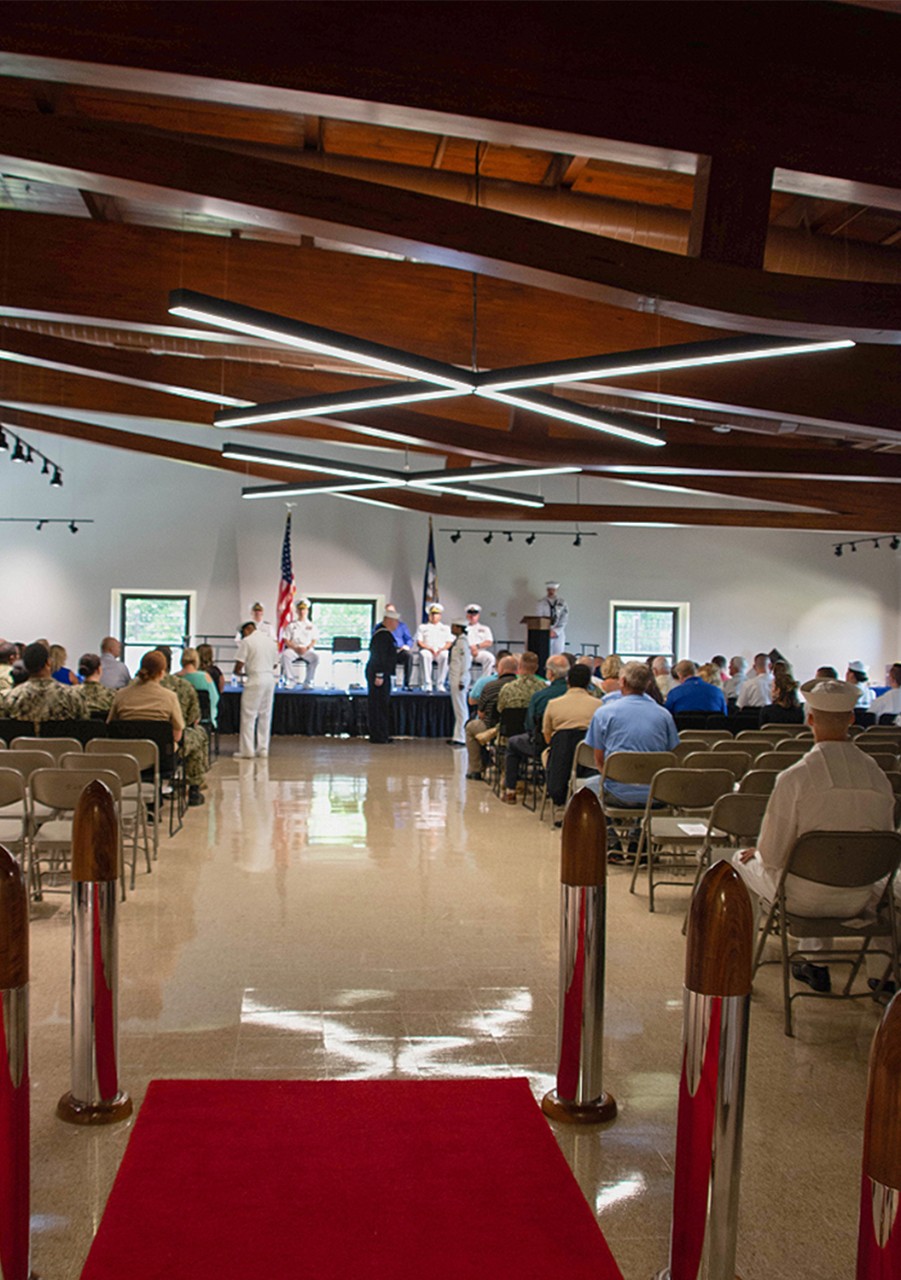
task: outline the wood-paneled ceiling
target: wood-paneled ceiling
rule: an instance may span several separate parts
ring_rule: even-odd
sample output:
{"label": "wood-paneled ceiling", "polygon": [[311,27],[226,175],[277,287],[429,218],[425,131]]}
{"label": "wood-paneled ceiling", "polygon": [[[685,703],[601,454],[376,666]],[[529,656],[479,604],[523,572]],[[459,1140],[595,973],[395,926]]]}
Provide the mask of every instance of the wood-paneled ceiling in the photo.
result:
{"label": "wood-paneled ceiling", "polygon": [[[48,432],[278,482],[284,470],[222,458],[223,433],[208,428],[219,396],[255,402],[372,384],[363,368],[250,339],[204,332],[167,314],[169,290],[187,287],[468,367],[489,368],[670,345],[744,333],[854,338],[851,351],[554,387],[555,395],[626,415],[665,438],[654,451],[472,397],[260,427],[300,454],[374,441],[398,454],[395,464],[571,463],[585,470],[569,501],[550,500],[540,513],[505,508],[502,521],[652,522],[895,533],[901,466],[901,192],[900,15],[860,6],[811,2],[699,3],[142,3],[31,3],[4,6],[0,61],[0,421],[27,431]],[[457,520],[498,521],[497,507],[449,494],[426,495],[392,491],[391,503]],[[621,483],[644,479],[660,488],[641,490]]]}

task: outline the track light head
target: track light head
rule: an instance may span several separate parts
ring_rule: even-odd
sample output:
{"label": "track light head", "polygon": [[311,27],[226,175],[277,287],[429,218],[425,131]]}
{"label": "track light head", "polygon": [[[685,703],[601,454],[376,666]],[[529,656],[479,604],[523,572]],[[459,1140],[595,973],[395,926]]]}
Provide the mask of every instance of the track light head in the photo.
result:
{"label": "track light head", "polygon": [[25,461],[28,463],[33,463],[34,459],[32,447],[30,445],[26,446]]}
{"label": "track light head", "polygon": [[483,540],[486,545],[491,543],[493,540],[493,532],[489,532]]}
{"label": "track light head", "polygon": [[50,483],[50,487],[62,487],[63,484],[61,468],[55,466]]}
{"label": "track light head", "polygon": [[9,446],[7,437],[5,432],[1,426],[0,429],[0,450],[8,450]]}
{"label": "track light head", "polygon": [[536,534],[533,532],[526,537],[525,541],[526,545],[532,546],[536,539]]}
{"label": "track light head", "polygon": [[18,437],[14,437],[15,441],[15,444],[11,460],[14,461],[26,461],[26,454],[21,441]]}
{"label": "track light head", "polygon": [[506,533],[506,537],[508,542],[511,543],[513,542],[513,537],[512,532],[507,531]]}
{"label": "track light head", "polygon": [[45,475],[49,474],[50,469],[50,465],[48,460],[45,456],[43,459],[43,464],[41,470],[41,474]]}
{"label": "track light head", "polygon": [[574,540],[572,545],[577,548],[582,545],[582,537],[581,533],[577,533]]}
{"label": "track light head", "polygon": [[36,531],[40,532],[48,521],[41,519],[36,523]]}
{"label": "track light head", "polygon": [[461,538],[461,531],[457,530],[454,534],[451,535],[450,540],[453,543],[457,543]]}
{"label": "track light head", "polygon": [[68,527],[71,533],[76,534],[80,531],[74,520],[69,522]]}
{"label": "track light head", "polygon": [[852,542],[848,545],[850,545],[850,549],[852,553],[856,553],[857,548],[857,544],[853,542]]}
{"label": "track light head", "polygon": [[835,557],[841,557],[843,553],[843,548],[841,544],[835,546],[834,553]]}
{"label": "track light head", "polygon": [[901,545],[901,541],[897,535],[893,535],[889,543],[890,549],[897,551]]}

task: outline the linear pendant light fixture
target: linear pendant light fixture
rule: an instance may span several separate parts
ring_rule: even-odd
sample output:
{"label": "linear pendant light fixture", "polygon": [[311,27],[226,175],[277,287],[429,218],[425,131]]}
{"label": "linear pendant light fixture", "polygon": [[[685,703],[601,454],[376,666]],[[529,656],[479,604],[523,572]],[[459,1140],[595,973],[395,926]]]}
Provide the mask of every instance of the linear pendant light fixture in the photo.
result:
{"label": "linear pendant light fixture", "polygon": [[342,358],[382,374],[393,374],[412,381],[369,389],[300,398],[220,411],[213,416],[217,427],[235,427],[441,398],[463,394],[475,394],[637,442],[657,446],[664,443],[659,436],[637,431],[624,416],[604,413],[533,389],[537,387],[568,382],[605,379],[686,368],[845,349],[856,345],[849,339],[801,343],[759,335],[540,364],[483,372],[469,371],[394,348],[190,290],[180,288],[170,293],[170,314],[319,354]]}

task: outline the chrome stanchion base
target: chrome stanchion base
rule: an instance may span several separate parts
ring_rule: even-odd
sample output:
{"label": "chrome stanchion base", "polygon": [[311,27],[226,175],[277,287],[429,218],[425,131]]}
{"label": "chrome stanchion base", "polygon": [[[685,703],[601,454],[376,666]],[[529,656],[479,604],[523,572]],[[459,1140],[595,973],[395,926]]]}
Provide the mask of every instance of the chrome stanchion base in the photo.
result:
{"label": "chrome stanchion base", "polygon": [[669,1267],[667,1267],[654,1274],[651,1280],[671,1280],[671,1273]]}
{"label": "chrome stanchion base", "polygon": [[90,1104],[77,1099],[69,1092],[62,1097],[57,1105],[56,1114],[58,1118],[68,1123],[85,1126],[92,1125],[103,1125],[121,1122],[131,1116],[133,1109],[132,1100],[126,1092],[119,1092],[112,1100]]}
{"label": "chrome stanchion base", "polygon": [[588,1103],[578,1103],[560,1098],[554,1089],[545,1095],[541,1103],[542,1110],[546,1116],[559,1122],[573,1124],[594,1124],[608,1122],[617,1116],[617,1103],[610,1093],[602,1093],[600,1097]]}

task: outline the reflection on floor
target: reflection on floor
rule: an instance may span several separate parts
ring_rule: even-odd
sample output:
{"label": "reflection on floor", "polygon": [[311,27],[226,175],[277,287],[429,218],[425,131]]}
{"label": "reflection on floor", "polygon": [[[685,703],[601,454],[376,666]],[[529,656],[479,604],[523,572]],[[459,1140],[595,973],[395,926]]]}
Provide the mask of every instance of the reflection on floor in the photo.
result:
{"label": "reflection on floor", "polygon": [[[190,810],[184,831],[161,845],[160,860],[121,909],[120,1043],[123,1082],[138,1104],[153,1077],[430,1078],[525,1074],[538,1096],[551,1086],[554,1074],[559,903],[559,833],[524,808],[500,805],[484,784],[465,781],[465,754],[426,740],[374,747],[359,741],[279,739],[268,760],[234,761],[225,738],[201,809]],[[764,969],[753,1001],[739,1262],[743,1280],[846,1280],[853,1272],[867,1052],[880,1013],[876,1006],[802,1002],[795,1041],[782,1035],[778,970]],[[644,1280],[667,1259],[681,1011],[684,889],[662,890],[656,915],[648,916],[645,897],[628,895],[628,874],[615,869],[609,886],[605,1085],[619,1101],[619,1118],[601,1131],[556,1130],[558,1139],[628,1280]],[[33,1266],[44,1277],[77,1278],[128,1136],[128,1126],[87,1132],[54,1119],[56,1099],[69,1087],[68,1024],[69,910],[58,895],[37,908],[32,926]]]}

